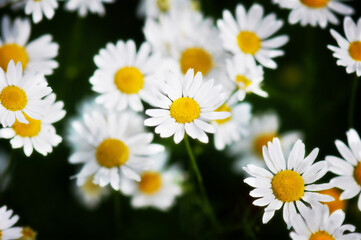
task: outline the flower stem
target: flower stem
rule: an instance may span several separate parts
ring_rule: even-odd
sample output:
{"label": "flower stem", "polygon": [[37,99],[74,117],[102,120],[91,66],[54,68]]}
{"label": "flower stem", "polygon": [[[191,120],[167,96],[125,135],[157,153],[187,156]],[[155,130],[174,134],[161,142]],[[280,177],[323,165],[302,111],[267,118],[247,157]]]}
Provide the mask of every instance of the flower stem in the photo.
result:
{"label": "flower stem", "polygon": [[348,124],[349,128],[355,127],[354,126],[354,114],[355,104],[356,96],[358,85],[358,80],[357,74],[353,80],[350,97],[349,108],[348,120]]}

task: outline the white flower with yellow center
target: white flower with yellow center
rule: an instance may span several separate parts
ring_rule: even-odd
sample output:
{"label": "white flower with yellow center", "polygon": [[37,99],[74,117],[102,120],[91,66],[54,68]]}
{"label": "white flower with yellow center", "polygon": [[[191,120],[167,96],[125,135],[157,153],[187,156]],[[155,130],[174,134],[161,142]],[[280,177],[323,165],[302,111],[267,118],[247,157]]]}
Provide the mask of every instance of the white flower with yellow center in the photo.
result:
{"label": "white flower with yellow center", "polygon": [[11,60],[7,68],[6,74],[0,67],[0,123],[5,127],[9,127],[13,125],[16,120],[21,123],[29,123],[26,116],[36,120],[40,119],[43,108],[47,100],[42,99],[53,91],[48,85],[43,75],[39,74],[34,75],[33,72],[22,74],[22,66],[19,61],[15,67],[13,60]]}
{"label": "white flower with yellow center", "polygon": [[354,197],[359,194],[358,203],[358,208],[361,210],[361,149],[361,142],[360,138],[358,134],[354,129],[350,129],[347,133],[347,137],[349,148],[340,140],[336,140],[335,144],[343,159],[335,156],[326,156],[326,160],[329,165],[330,171],[340,176],[331,179],[331,183],[340,189],[344,190],[340,197],[341,200],[350,199]]}
{"label": "white flower with yellow center", "polygon": [[55,13],[55,9],[59,8],[58,7],[58,3],[57,0],[20,0],[20,2],[15,2],[14,5],[16,8],[25,5],[25,14],[28,15],[32,15],[32,18],[34,23],[38,23],[43,19],[43,15],[48,19],[52,19]]}
{"label": "white flower with yellow center", "polygon": [[229,10],[224,10],[223,15],[223,19],[218,20],[217,23],[220,30],[224,48],[229,51],[235,54],[243,54],[246,58],[246,62],[254,62],[254,58],[265,67],[273,69],[277,68],[277,64],[272,58],[284,55],[284,51],[276,49],[288,43],[289,38],[285,35],[269,38],[283,26],[283,20],[277,20],[275,14],[269,14],[263,18],[264,11],[262,6],[258,4],[254,4],[247,13],[243,5],[239,4],[236,8],[236,18],[235,20]]}
{"label": "white flower with yellow center", "polygon": [[327,206],[323,205],[318,205],[311,208],[304,208],[300,209],[300,213],[290,220],[294,231],[290,233],[290,237],[294,240],[307,240],[305,239],[312,240],[361,240],[361,233],[344,233],[347,231],[352,232],[356,229],[354,225],[348,224],[342,225],[345,218],[345,214],[342,210],[338,210],[330,214]]}
{"label": "white flower with yellow center", "polygon": [[126,109],[128,106],[135,111],[143,111],[143,106],[141,100],[155,82],[152,77],[156,70],[159,58],[155,55],[151,53],[150,45],[146,42],[141,45],[138,52],[136,51],[136,47],[133,40],[128,40],[127,42],[119,41],[115,44],[108,43],[105,49],[101,49],[98,56],[97,54],[94,58],[95,64],[99,68],[90,79],[94,91],[102,94],[96,99],[97,103],[103,104],[107,109],[115,109],[120,111]]}
{"label": "white flower with yellow center", "polygon": [[161,15],[174,11],[185,11],[189,10],[198,11],[200,7],[198,1],[196,0],[142,0],[139,4],[137,13],[140,16],[148,18],[148,17],[153,18],[157,18]]}
{"label": "white flower with yellow center", "polygon": [[94,14],[98,14],[102,16],[105,15],[105,9],[103,5],[103,3],[112,3],[115,1],[113,0],[67,0],[65,6],[66,9],[70,11],[78,11],[78,13],[81,17],[85,17],[88,13],[89,12]]}
{"label": "white flower with yellow center", "polygon": [[334,200],[331,196],[318,193],[313,191],[318,191],[330,188],[330,184],[313,184],[328,172],[326,161],[320,161],[314,163],[318,153],[318,148],[314,149],[305,159],[305,146],[300,139],[295,143],[286,162],[282,151],[280,142],[278,138],[274,138],[273,141],[268,143],[268,148],[263,145],[263,157],[269,170],[250,164],[243,168],[251,176],[243,181],[256,189],[250,192],[251,197],[259,198],[252,203],[257,206],[266,206],[262,221],[266,224],[274,215],[275,211],[283,207],[283,218],[289,229],[291,223],[290,220],[296,216],[296,205],[299,210],[305,207],[303,201],[313,206],[321,203],[318,202],[328,202]]}
{"label": "white flower with yellow center", "polygon": [[0,129],[0,138],[4,138],[11,139],[10,143],[14,149],[23,147],[26,156],[30,156],[34,149],[41,154],[45,156],[53,151],[53,147],[55,147],[63,140],[60,136],[56,134],[56,129],[52,124],[60,120],[64,117],[66,112],[63,109],[63,105],[64,105],[62,101],[55,102],[56,97],[55,94],[51,94],[45,98],[46,103],[43,107],[40,120],[36,120],[24,114],[25,118],[30,123],[22,123],[16,120],[14,124],[9,128]]}
{"label": "white flower with yellow center", "polygon": [[359,18],[356,25],[350,17],[346,17],[344,20],[344,30],[346,38],[342,37],[339,33],[332,29],[331,28],[331,33],[337,42],[338,46],[328,45],[328,48],[334,52],[333,56],[338,59],[336,64],[338,65],[346,67],[346,72],[350,74],[351,73],[356,72],[357,76],[361,76],[361,33],[360,35],[361,29],[361,18]]}
{"label": "white flower with yellow center", "polygon": [[299,22],[302,26],[310,25],[314,27],[318,25],[322,28],[326,28],[329,23],[338,25],[339,21],[335,14],[336,13],[343,15],[350,15],[354,13],[353,8],[343,3],[342,4],[343,0],[277,0],[276,4],[277,3],[283,8],[291,9],[288,20],[290,24],[295,24]]}
{"label": "white flower with yellow center", "polygon": [[167,210],[173,206],[176,197],[182,194],[183,190],[181,185],[184,179],[184,175],[178,166],[166,166],[168,157],[165,152],[154,157],[154,163],[151,168],[141,173],[141,182],[135,182],[128,179],[122,179],[120,189],[122,193],[131,197],[131,204],[134,208],[153,207],[162,210]]}
{"label": "white flower with yellow center", "polygon": [[208,143],[208,137],[205,132],[211,133],[215,133],[216,128],[207,122],[214,120],[219,120],[224,119],[230,116],[230,112],[214,111],[224,103],[226,95],[222,91],[222,86],[218,85],[214,86],[214,80],[202,81],[202,75],[199,71],[194,77],[194,70],[190,69],[185,76],[177,75],[177,76],[170,72],[167,79],[161,83],[161,91],[153,90],[153,96],[149,96],[149,102],[159,109],[148,109],[145,113],[151,117],[145,120],[144,124],[147,126],[156,126],[155,133],[159,134],[163,139],[174,135],[174,142],[178,143],[183,140],[185,133],[191,137],[204,143]]}
{"label": "white flower with yellow center", "polygon": [[19,219],[20,218],[16,215],[10,216],[14,213],[13,212],[12,210],[7,210],[7,206],[4,206],[0,208],[0,239],[5,240],[14,240],[20,238],[22,235],[21,230],[22,232],[22,227],[12,227]]}
{"label": "white flower with yellow center", "polygon": [[47,75],[53,74],[53,69],[58,68],[58,63],[52,59],[58,55],[58,44],[53,42],[51,35],[44,35],[30,42],[28,42],[30,36],[31,28],[29,20],[27,19],[16,18],[12,24],[8,16],[4,16],[2,19],[2,35],[0,41],[0,66],[5,72],[11,59],[16,63],[20,61],[24,71],[32,70]]}
{"label": "white flower with yellow center", "polygon": [[119,190],[120,180],[121,175],[136,181],[141,181],[139,173],[152,164],[151,156],[164,150],[163,146],[156,144],[151,144],[154,135],[150,133],[138,133],[138,129],[135,129],[136,134],[130,129],[132,120],[129,115],[124,113],[118,114],[104,114],[94,111],[89,113],[84,114],[82,120],[76,120],[72,122],[73,131],[71,136],[69,137],[70,143],[74,145],[75,152],[70,156],[69,161],[74,164],[80,163],[84,163],[83,167],[76,177],[78,186],[82,186],[90,175],[94,175],[94,183],[103,187],[109,184],[116,190]]}

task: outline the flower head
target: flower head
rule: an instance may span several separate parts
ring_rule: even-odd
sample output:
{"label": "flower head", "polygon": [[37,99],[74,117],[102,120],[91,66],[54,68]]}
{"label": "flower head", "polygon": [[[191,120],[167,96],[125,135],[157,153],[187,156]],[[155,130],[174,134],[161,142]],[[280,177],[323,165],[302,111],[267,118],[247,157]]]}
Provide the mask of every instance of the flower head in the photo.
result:
{"label": "flower head", "polygon": [[16,215],[12,216],[13,212],[12,210],[7,210],[7,206],[4,206],[0,208],[0,235],[1,239],[8,240],[14,240],[20,238],[22,235],[21,230],[22,232],[22,228],[18,227],[12,227],[19,219],[20,218]]}
{"label": "flower head", "polygon": [[102,16],[105,15],[105,9],[103,5],[103,3],[112,3],[115,1],[113,0],[68,0],[66,3],[65,8],[70,11],[78,11],[78,13],[81,17],[85,17],[88,13],[89,12],[94,14],[96,13]]}

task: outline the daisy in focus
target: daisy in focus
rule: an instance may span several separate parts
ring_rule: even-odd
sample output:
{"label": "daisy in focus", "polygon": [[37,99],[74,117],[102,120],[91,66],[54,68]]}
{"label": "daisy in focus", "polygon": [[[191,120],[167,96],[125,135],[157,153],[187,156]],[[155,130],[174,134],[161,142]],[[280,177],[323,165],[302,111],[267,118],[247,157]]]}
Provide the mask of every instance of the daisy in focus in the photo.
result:
{"label": "daisy in focus", "polygon": [[17,240],[36,240],[37,235],[37,231],[36,233],[32,228],[28,227],[23,227],[22,230],[22,237]]}
{"label": "daisy in focus", "polygon": [[34,119],[24,114],[25,118],[29,123],[22,123],[17,120],[15,122],[10,128],[6,128],[0,129],[0,138],[12,139],[10,141],[13,148],[19,148],[23,147],[25,155],[29,157],[32,153],[34,149],[41,154],[45,156],[53,151],[53,147],[55,147],[63,140],[60,136],[56,134],[56,130],[53,124],[59,121],[64,117],[66,113],[63,109],[64,103],[61,101],[55,102],[56,98],[55,94],[53,93],[45,97],[46,104],[43,106],[40,119]]}
{"label": "daisy in focus", "polygon": [[287,43],[289,39],[287,35],[283,35],[271,38],[269,38],[281,28],[283,24],[283,20],[277,20],[275,14],[270,14],[264,17],[263,18],[264,10],[260,4],[254,4],[247,13],[243,5],[239,4],[236,8],[236,19],[234,19],[230,11],[226,10],[223,11],[223,18],[217,21],[218,28],[220,29],[221,37],[225,49],[235,54],[240,54],[246,56],[246,63],[251,62],[252,64],[256,60],[262,65],[267,68],[276,69],[277,65],[273,58],[284,55],[284,51],[278,49]]}
{"label": "daisy in focus", "polygon": [[358,134],[354,129],[351,129],[346,133],[349,147],[348,147],[341,141],[337,139],[335,143],[338,150],[342,157],[341,158],[334,156],[326,156],[326,160],[329,166],[329,170],[335,174],[339,176],[332,179],[331,182],[333,184],[344,191],[340,196],[340,200],[350,199],[359,194],[358,201],[358,207],[361,211],[361,151],[361,142],[360,138]]}
{"label": "daisy in focus", "polygon": [[342,240],[346,239],[353,240],[357,240],[361,239],[361,233],[344,233],[347,232],[354,232],[356,228],[353,225],[349,224],[342,225],[345,218],[345,214],[342,210],[338,210],[330,214],[327,206],[323,205],[316,205],[311,208],[304,207],[300,209],[300,214],[296,214],[294,218],[291,219],[291,223],[294,231],[290,233],[291,239],[296,240],[304,239],[315,240]]}
{"label": "daisy in focus", "polygon": [[0,66],[5,72],[11,59],[16,63],[20,61],[25,72],[31,70],[48,75],[52,74],[54,69],[58,67],[58,63],[54,59],[58,54],[58,49],[59,47],[57,43],[52,42],[52,36],[48,34],[42,36],[30,42],[28,42],[31,30],[31,25],[28,19],[15,18],[13,24],[8,16],[4,16],[2,19],[2,35],[0,41]]}
{"label": "daisy in focus", "polygon": [[14,240],[20,238],[22,235],[21,230],[22,232],[22,228],[18,227],[12,227],[19,219],[20,218],[16,215],[12,216],[13,212],[12,210],[7,210],[7,209],[6,205],[0,208],[0,235],[1,239],[6,240]]}
{"label": "daisy in focus", "polygon": [[191,137],[204,143],[208,143],[208,137],[205,132],[211,133],[215,133],[216,128],[207,122],[214,120],[220,120],[230,117],[230,112],[220,111],[214,111],[223,104],[226,98],[226,94],[222,92],[222,86],[218,85],[214,87],[214,80],[203,81],[200,71],[194,77],[194,70],[190,69],[185,76],[177,75],[169,72],[168,77],[165,81],[161,82],[161,91],[154,90],[152,96],[149,96],[149,102],[158,109],[149,109],[145,112],[150,118],[146,119],[144,123],[147,126],[156,126],[155,133],[160,134],[160,137],[167,138],[174,135],[174,142],[177,144],[183,140],[185,133]]}
{"label": "daisy in focus", "polygon": [[336,63],[337,65],[346,67],[346,72],[349,74],[355,72],[358,77],[361,76],[361,34],[360,36],[361,28],[361,18],[359,18],[357,24],[349,17],[345,17],[343,26],[346,38],[342,36],[337,32],[331,28],[331,34],[337,42],[338,46],[328,45],[328,48],[333,51],[333,56],[338,59]]}
{"label": "daisy in focus", "polygon": [[42,99],[52,92],[52,89],[48,85],[42,74],[33,74],[33,72],[22,74],[22,65],[19,61],[15,67],[14,60],[11,60],[7,68],[6,74],[0,67],[0,123],[5,127],[11,127],[16,121],[27,124],[30,122],[25,118],[28,117],[37,120],[41,118],[41,113],[45,104],[48,100]]}
{"label": "daisy in focus", "polygon": [[330,214],[337,210],[340,209],[345,212],[347,204],[346,200],[340,200],[340,197],[342,193],[338,188],[330,188],[332,189],[328,189],[320,191],[319,193],[328,195],[334,198],[334,201],[323,203],[328,206]]}
{"label": "daisy in focus", "polygon": [[278,0],[272,2],[279,4],[281,8],[291,9],[288,20],[290,24],[295,24],[299,22],[302,26],[310,25],[315,28],[318,24],[322,28],[326,28],[329,23],[338,25],[339,21],[335,13],[343,15],[350,15],[354,13],[353,8],[343,3],[343,0]]}
{"label": "daisy in focus", "polygon": [[92,90],[101,94],[101,95],[96,98],[96,102],[105,106],[106,108],[120,111],[126,109],[128,106],[135,111],[143,111],[143,106],[142,101],[152,85],[156,84],[152,76],[155,74],[158,64],[159,59],[157,55],[152,54],[150,45],[146,42],[142,44],[137,53],[136,46],[133,40],[128,40],[127,42],[119,41],[115,44],[108,43],[105,49],[101,49],[98,55],[94,56],[94,61],[98,68],[99,68],[90,79],[90,83],[93,85]]}
{"label": "daisy in focus", "polygon": [[290,228],[292,219],[296,216],[298,210],[305,208],[304,201],[312,206],[319,204],[319,202],[328,202],[334,200],[331,196],[318,193],[314,191],[326,190],[330,188],[330,184],[313,184],[318,180],[324,176],[328,171],[326,161],[319,161],[314,163],[318,153],[318,148],[314,149],[305,159],[305,146],[300,139],[295,143],[286,162],[282,151],[280,142],[278,138],[274,138],[273,141],[268,143],[268,148],[263,145],[263,156],[267,166],[268,170],[254,165],[248,165],[242,169],[252,176],[243,181],[256,189],[250,192],[250,196],[259,198],[252,203],[256,206],[267,206],[264,210],[263,220],[264,225],[273,217],[275,212],[283,207],[283,218],[289,229]]}
{"label": "daisy in focus", "polygon": [[44,15],[48,20],[52,19],[55,13],[55,11],[58,7],[58,3],[57,0],[21,0],[19,1],[14,1],[13,5],[15,9],[16,8],[24,8],[26,16],[27,15],[32,15],[32,18],[34,23],[38,23],[42,20]]}
{"label": "daisy in focus", "polygon": [[147,18],[157,18],[161,15],[174,11],[187,11],[189,10],[198,11],[200,7],[198,1],[196,0],[141,0],[138,7],[138,11],[137,11],[139,16]]}
{"label": "daisy in focus", "polygon": [[66,9],[70,11],[77,11],[79,15],[79,16],[83,17],[87,16],[88,12],[102,16],[106,15],[105,14],[105,9],[103,5],[103,3],[112,3],[115,1],[113,0],[67,0],[65,6]]}

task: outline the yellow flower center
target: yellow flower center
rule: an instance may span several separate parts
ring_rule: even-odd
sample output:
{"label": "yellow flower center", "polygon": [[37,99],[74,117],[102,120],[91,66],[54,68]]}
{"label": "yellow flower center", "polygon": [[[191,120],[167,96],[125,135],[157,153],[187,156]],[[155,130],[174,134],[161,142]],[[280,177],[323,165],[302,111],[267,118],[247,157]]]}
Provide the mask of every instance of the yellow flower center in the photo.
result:
{"label": "yellow flower center", "polygon": [[341,191],[336,188],[331,188],[333,189],[329,189],[320,191],[321,194],[325,194],[333,197],[335,200],[331,202],[322,202],[322,203],[327,205],[329,209],[330,213],[330,214],[335,211],[339,209],[342,209],[344,212],[346,208],[346,201],[344,200],[340,200]]}
{"label": "yellow flower center", "polygon": [[22,238],[20,239],[25,240],[34,240],[36,239],[36,235],[37,235],[35,231],[29,227],[23,227],[22,230]]}
{"label": "yellow flower center", "polygon": [[0,239],[2,235],[2,231],[0,229]]}
{"label": "yellow flower center", "polygon": [[213,65],[213,63],[211,55],[206,51],[204,49],[195,47],[196,48],[189,48],[184,51],[181,56],[180,61],[180,65],[181,69],[184,74],[191,68],[193,68],[195,73],[200,72],[204,75],[208,75],[206,74],[212,69]]}
{"label": "yellow flower center", "polygon": [[237,75],[236,77],[236,81],[238,84],[243,83],[244,86],[243,87],[239,86],[239,88],[244,90],[252,84],[252,81],[248,79],[248,78],[243,75]]}
{"label": "yellow flower center", "polygon": [[146,172],[141,175],[141,180],[139,183],[139,187],[140,191],[146,194],[148,194],[150,195],[155,193],[161,188],[162,184],[162,178],[160,174],[156,172]]}
{"label": "yellow flower center", "polygon": [[301,176],[297,172],[290,170],[284,170],[279,172],[273,177],[272,182],[272,189],[274,194],[276,198],[283,202],[291,202],[299,200],[303,196],[304,192],[304,182]]}
{"label": "yellow flower center", "polygon": [[25,107],[27,103],[27,97],[25,92],[20,88],[16,86],[7,86],[1,91],[0,96],[0,103],[8,110],[12,111],[16,111],[23,110]]}
{"label": "yellow flower center", "polygon": [[361,41],[355,41],[350,43],[348,51],[350,56],[351,56],[353,60],[357,61],[361,61]]}
{"label": "yellow flower center", "polygon": [[173,102],[170,108],[170,116],[176,120],[176,122],[184,124],[185,123],[189,123],[196,119],[200,116],[200,108],[198,104],[194,99],[187,97],[181,97]]}
{"label": "yellow flower center", "polygon": [[354,170],[354,177],[357,183],[361,186],[361,162],[359,162],[357,166]]}
{"label": "yellow flower center", "polygon": [[256,154],[260,157],[264,156],[263,155],[263,151],[262,150],[263,146],[268,144],[268,142],[272,142],[273,138],[280,137],[276,134],[278,133],[270,132],[272,133],[264,133],[257,136],[253,139],[253,149],[255,153]]}
{"label": "yellow flower center", "polygon": [[237,39],[237,41],[238,45],[242,51],[243,52],[247,54],[251,54],[253,55],[258,52],[258,51],[261,47],[261,40],[255,33],[248,31],[242,31],[238,34]]}
{"label": "yellow flower center", "polygon": [[331,236],[328,232],[322,231],[318,231],[314,233],[310,236],[309,240],[334,240],[335,238]]}
{"label": "yellow flower center", "polygon": [[144,77],[142,73],[137,68],[133,67],[127,67],[129,66],[121,68],[117,71],[114,77],[114,82],[117,88],[122,92],[126,94],[135,94],[139,92],[142,88],[144,83]]}
{"label": "yellow flower center", "polygon": [[89,196],[94,197],[98,196],[101,193],[102,189],[103,188],[98,185],[93,183],[93,175],[92,175],[88,177],[85,182],[81,187],[85,193]]}
{"label": "yellow flower center", "polygon": [[170,7],[170,3],[169,0],[157,0],[156,3],[157,6],[159,10],[160,11],[164,13],[168,11],[169,11]]}
{"label": "yellow flower center", "polygon": [[109,138],[100,143],[101,144],[97,147],[96,154],[96,158],[98,163],[102,166],[107,168],[118,167],[124,164],[128,160],[129,154],[129,150],[127,146],[121,141],[117,139]]}
{"label": "yellow flower center", "polygon": [[330,0],[300,0],[302,4],[306,5],[307,7],[314,8],[322,8],[326,6],[327,6],[327,5]]}
{"label": "yellow flower center", "polygon": [[[224,104],[222,105],[214,111],[223,112],[231,112],[231,108],[228,105]],[[230,121],[232,116],[229,117],[225,119],[217,120],[215,120],[216,123],[220,125],[225,123],[229,121]]]}
{"label": "yellow flower center", "polygon": [[23,137],[34,137],[38,135],[41,129],[41,120],[36,120],[31,118],[24,113],[24,115],[26,119],[29,123],[28,124],[22,123],[17,120],[15,122],[12,127],[16,134],[17,135]]}
{"label": "yellow flower center", "polygon": [[20,61],[22,65],[22,68],[25,69],[29,59],[26,51],[24,47],[18,45],[13,43],[9,44],[5,44],[1,46],[0,47],[0,67],[5,71],[7,71],[7,67],[10,61],[10,60],[14,60],[15,64]]}

